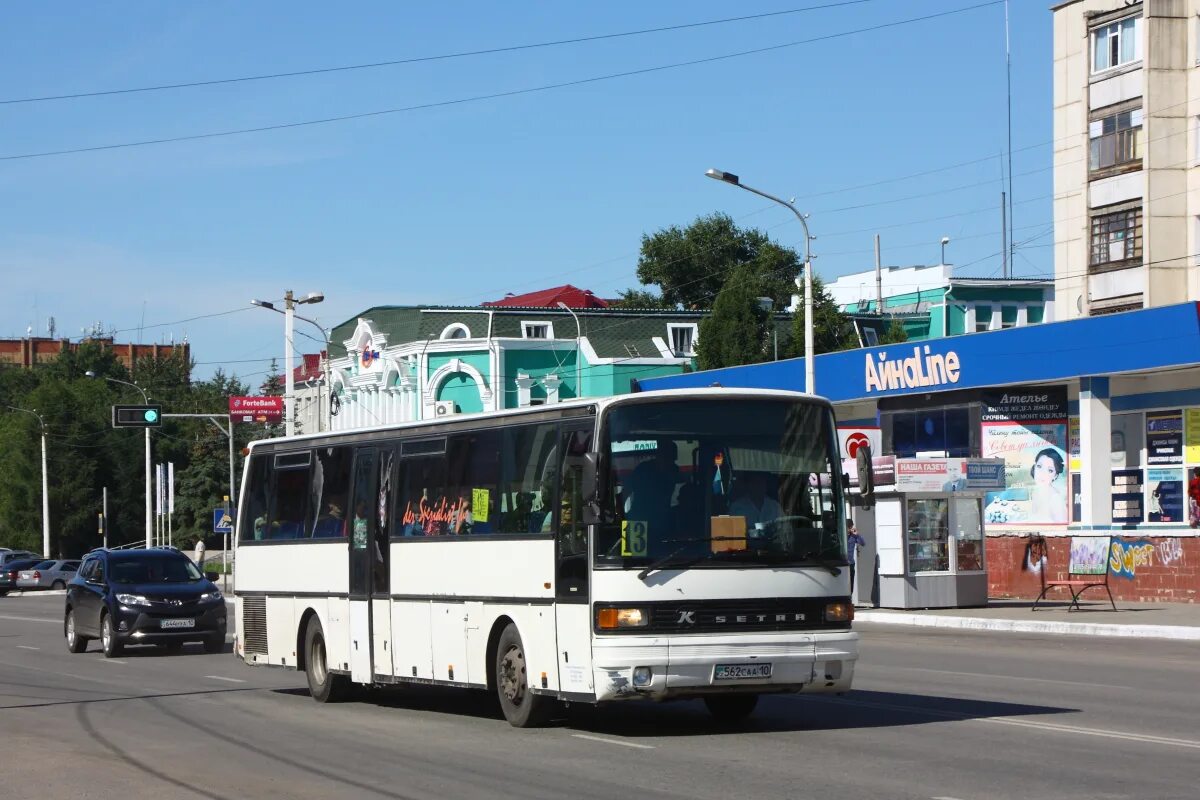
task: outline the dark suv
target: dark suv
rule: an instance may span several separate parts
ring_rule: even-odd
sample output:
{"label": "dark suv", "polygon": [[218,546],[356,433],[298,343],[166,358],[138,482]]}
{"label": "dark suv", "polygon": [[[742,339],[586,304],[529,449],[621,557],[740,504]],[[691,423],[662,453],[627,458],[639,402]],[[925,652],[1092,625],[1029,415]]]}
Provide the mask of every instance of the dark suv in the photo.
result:
{"label": "dark suv", "polygon": [[105,657],[115,657],[128,644],[159,644],[178,651],[186,641],[202,641],[207,653],[223,651],[226,631],[226,606],[222,594],[214,583],[215,573],[203,574],[189,558],[172,549],[95,550],[86,556],[76,575],[67,586],[64,627],[68,647],[72,653],[83,653],[90,639],[100,638]]}

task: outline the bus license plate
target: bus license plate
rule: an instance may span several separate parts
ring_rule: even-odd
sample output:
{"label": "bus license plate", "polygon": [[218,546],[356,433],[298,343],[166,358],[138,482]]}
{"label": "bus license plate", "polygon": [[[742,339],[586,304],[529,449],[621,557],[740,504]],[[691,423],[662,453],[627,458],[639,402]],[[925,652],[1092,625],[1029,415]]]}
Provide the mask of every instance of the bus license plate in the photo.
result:
{"label": "bus license plate", "polygon": [[767,663],[759,664],[731,664],[723,665],[719,664],[715,666],[714,679],[718,681],[727,680],[760,679],[769,679],[772,675],[772,664]]}
{"label": "bus license plate", "polygon": [[176,619],[162,619],[160,625],[162,629],[194,628],[195,620],[188,618],[178,618]]}

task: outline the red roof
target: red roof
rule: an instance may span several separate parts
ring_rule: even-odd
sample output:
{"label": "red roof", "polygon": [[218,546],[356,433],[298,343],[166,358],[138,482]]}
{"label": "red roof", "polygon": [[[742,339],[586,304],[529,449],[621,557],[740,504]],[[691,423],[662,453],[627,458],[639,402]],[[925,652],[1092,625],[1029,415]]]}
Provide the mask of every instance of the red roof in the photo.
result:
{"label": "red roof", "polygon": [[570,308],[607,308],[609,303],[593,294],[590,290],[583,290],[568,284],[561,286],[519,295],[509,294],[499,301],[483,302],[482,306],[491,307],[555,308],[560,301]]}
{"label": "red roof", "polygon": [[302,354],[302,364],[293,369],[293,379],[295,383],[302,383],[312,381],[318,381],[324,378],[321,367],[322,354]]}

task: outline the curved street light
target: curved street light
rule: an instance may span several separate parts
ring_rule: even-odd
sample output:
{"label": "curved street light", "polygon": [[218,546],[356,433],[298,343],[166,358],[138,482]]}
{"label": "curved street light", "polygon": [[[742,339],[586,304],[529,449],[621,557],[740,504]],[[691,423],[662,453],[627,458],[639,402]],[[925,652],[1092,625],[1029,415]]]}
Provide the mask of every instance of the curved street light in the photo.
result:
{"label": "curved street light", "polygon": [[[298,319],[314,326],[320,331],[325,345],[324,369],[325,391],[332,393],[331,379],[329,371],[330,342],[325,330],[314,320],[296,314],[294,309],[296,305],[321,303],[324,299],[324,294],[317,292],[311,292],[298,300],[290,289],[284,293],[285,310],[278,309],[272,302],[255,299],[250,300],[252,305],[285,315],[285,432],[289,437],[295,434],[293,352],[294,350],[293,320]],[[321,397],[319,392],[318,397],[318,421],[322,420],[325,416],[321,408]],[[331,418],[326,423],[326,430],[332,429]]]}
{"label": "curved street light", "polygon": [[[152,497],[151,435],[150,428],[146,427],[144,439],[145,463],[145,524],[146,548],[153,547],[153,524]],[[141,393],[145,404],[150,405],[146,390],[138,384],[106,376],[100,376],[95,371],[89,370],[85,372],[86,377],[93,379],[102,378],[106,381],[134,388]]]}
{"label": "curved street light", "polygon": [[42,482],[42,516],[43,538],[43,557],[47,559],[51,558],[48,491],[46,428],[44,418],[37,411],[13,406],[5,406],[11,410],[29,414],[37,418],[40,427]]}

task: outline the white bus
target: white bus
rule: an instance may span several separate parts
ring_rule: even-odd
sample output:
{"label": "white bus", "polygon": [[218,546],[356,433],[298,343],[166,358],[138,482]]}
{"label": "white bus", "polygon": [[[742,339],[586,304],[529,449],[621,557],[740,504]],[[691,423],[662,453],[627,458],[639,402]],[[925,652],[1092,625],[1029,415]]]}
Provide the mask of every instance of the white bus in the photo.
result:
{"label": "white bus", "polygon": [[237,653],[246,663],[304,670],[312,696],[323,703],[341,697],[350,684],[418,683],[493,689],[510,724],[521,727],[539,724],[559,701],[594,703],[638,699],[702,698],[718,719],[733,720],[751,713],[760,694],[790,692],[840,693],[850,689],[857,652],[845,549],[845,502],[833,413],[827,401],[788,391],[704,389],[645,393],[347,432],[261,441],[251,444],[238,508],[236,577]]}

